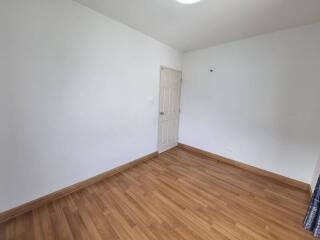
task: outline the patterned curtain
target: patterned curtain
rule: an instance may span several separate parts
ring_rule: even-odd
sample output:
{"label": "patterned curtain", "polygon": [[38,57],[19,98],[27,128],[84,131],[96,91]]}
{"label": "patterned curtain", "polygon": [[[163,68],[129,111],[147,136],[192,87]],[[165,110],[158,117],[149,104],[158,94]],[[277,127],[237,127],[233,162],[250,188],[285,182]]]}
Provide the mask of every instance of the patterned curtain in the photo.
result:
{"label": "patterned curtain", "polygon": [[304,222],[304,227],[305,229],[310,231],[313,232],[314,236],[316,237],[320,237],[320,176],[319,178],[316,187],[316,188],[313,194],[309,208]]}

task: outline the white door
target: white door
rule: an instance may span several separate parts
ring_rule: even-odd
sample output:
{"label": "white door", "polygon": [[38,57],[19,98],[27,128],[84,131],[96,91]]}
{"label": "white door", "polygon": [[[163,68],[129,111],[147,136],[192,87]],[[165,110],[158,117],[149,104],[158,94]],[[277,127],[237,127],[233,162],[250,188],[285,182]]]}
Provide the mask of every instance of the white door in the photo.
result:
{"label": "white door", "polygon": [[158,151],[162,152],[174,147],[178,145],[179,125],[180,106],[180,102],[181,84],[182,76],[181,72],[174,70],[166,68],[161,68],[160,90],[159,121],[158,146]]}

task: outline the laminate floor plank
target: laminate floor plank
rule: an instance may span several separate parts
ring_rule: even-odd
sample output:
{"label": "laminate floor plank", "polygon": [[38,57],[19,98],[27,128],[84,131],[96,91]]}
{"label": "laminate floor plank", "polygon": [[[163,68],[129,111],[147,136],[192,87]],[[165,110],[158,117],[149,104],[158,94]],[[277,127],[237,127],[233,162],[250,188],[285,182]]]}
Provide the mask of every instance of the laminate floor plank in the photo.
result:
{"label": "laminate floor plank", "polygon": [[180,240],[278,240],[284,239],[297,240],[314,239],[311,234],[303,229],[302,224],[309,201],[308,193],[290,186],[207,157],[179,148],[174,148],[152,159],[72,194],[20,216],[7,222],[0,224],[0,240],[19,240],[23,239],[48,240]]}

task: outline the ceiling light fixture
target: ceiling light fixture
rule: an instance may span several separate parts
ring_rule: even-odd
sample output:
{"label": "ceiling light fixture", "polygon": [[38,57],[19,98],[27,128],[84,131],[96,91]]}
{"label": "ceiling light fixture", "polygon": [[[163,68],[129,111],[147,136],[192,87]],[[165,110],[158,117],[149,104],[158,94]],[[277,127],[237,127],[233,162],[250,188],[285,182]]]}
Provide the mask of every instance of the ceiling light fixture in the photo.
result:
{"label": "ceiling light fixture", "polygon": [[178,2],[184,4],[192,4],[200,2],[202,0],[175,0]]}

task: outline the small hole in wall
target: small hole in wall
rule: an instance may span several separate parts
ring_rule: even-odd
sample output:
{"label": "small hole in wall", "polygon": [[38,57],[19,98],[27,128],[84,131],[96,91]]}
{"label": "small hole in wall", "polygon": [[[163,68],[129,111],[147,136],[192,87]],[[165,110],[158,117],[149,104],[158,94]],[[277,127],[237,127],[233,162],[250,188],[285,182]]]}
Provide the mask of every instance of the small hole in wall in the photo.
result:
{"label": "small hole in wall", "polygon": [[214,70],[213,69],[210,69],[208,70],[212,73]]}

